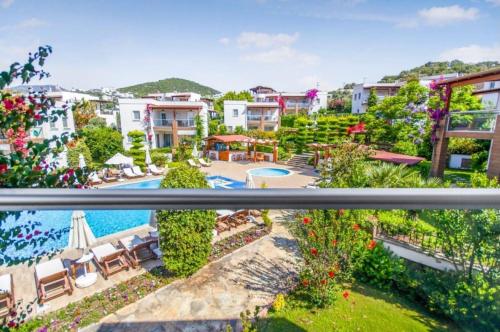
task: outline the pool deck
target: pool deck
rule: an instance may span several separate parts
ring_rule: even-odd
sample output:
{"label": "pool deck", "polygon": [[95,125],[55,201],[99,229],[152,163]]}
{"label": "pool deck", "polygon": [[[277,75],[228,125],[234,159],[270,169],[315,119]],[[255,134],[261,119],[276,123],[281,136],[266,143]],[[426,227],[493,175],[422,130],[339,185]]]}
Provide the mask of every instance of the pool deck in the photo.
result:
{"label": "pool deck", "polygon": [[[210,176],[219,175],[245,182],[247,170],[260,167],[284,168],[293,171],[291,175],[279,177],[268,177],[252,176],[257,189],[265,182],[268,188],[300,188],[314,181],[318,177],[312,170],[298,168],[266,162],[257,163],[243,162],[232,162],[214,161],[210,167],[204,167],[199,169]],[[158,260],[149,260],[137,269],[131,269],[114,274],[106,280],[98,273],[97,282],[92,286],[82,289],[75,287],[72,296],[64,295],[49,301],[42,307],[36,305],[34,313],[39,314],[56,310],[65,306],[69,303],[78,301],[95,293],[102,291],[119,283],[141,274],[162,263]],[[21,300],[24,305],[36,300],[36,293],[34,273],[34,266],[26,263],[10,267],[0,266],[0,275],[10,272],[13,276],[16,301]],[[97,239],[95,246],[108,242],[117,243],[118,239],[134,234],[145,236],[151,228],[148,224]],[[72,249],[65,249],[55,257],[61,257],[65,263],[81,257],[82,250]],[[163,178],[161,176],[150,176],[139,179],[100,185],[99,188],[151,180]],[[250,226],[247,224],[236,230],[220,234],[215,240],[219,240],[238,231],[242,231]],[[90,271],[95,272],[95,267],[92,262]],[[71,279],[73,286],[75,280]],[[47,261],[46,257],[41,261]]]}

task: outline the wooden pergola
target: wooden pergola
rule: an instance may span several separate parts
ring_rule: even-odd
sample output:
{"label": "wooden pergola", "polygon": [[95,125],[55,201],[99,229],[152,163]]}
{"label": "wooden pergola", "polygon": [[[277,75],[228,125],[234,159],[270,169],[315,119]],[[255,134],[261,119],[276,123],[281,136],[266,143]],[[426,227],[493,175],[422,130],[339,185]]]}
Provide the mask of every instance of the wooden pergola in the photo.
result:
{"label": "wooden pergola", "polygon": [[[208,155],[210,151],[218,151],[218,160],[233,161],[232,154],[242,153],[240,151],[232,153],[230,147],[231,143],[245,143],[247,146],[246,155],[246,159],[256,162],[260,157],[259,152],[256,151],[257,145],[271,146],[273,147],[272,162],[276,162],[278,159],[278,141],[274,140],[252,138],[242,135],[215,135],[205,138],[206,143],[204,147],[204,155]],[[221,145],[225,147],[224,149],[220,149]]]}
{"label": "wooden pergola", "polygon": [[[478,139],[487,139],[491,140],[491,144],[487,174],[491,177],[500,176],[500,117],[496,116],[495,132],[454,131],[449,133],[446,128],[449,117],[448,115],[440,119],[436,133],[437,140],[434,146],[432,157],[432,163],[430,175],[436,177],[442,177],[446,168],[447,150],[450,137],[462,137]],[[494,68],[489,70],[454,78],[449,79],[438,82],[437,85],[446,88],[446,96],[444,108],[444,113],[449,114],[450,102],[453,88],[468,85],[500,80],[500,68]],[[489,93],[486,90],[482,91],[480,90],[475,92],[475,94]]]}
{"label": "wooden pergola", "polygon": [[314,150],[314,166],[316,167],[318,164],[321,158],[321,151],[325,152],[324,153],[324,158],[325,160],[329,158],[330,156],[330,151],[331,149],[336,147],[338,145],[337,144],[317,143],[311,143],[306,145]]}

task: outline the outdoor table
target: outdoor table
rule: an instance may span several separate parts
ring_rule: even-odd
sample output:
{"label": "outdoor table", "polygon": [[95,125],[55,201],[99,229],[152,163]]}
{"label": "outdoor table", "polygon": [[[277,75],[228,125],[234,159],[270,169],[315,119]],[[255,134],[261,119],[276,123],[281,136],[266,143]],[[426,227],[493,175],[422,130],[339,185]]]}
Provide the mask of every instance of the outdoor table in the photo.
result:
{"label": "outdoor table", "polygon": [[97,273],[93,272],[88,272],[90,269],[90,262],[93,258],[94,255],[91,253],[84,255],[79,259],[75,261],[72,267],[73,277],[74,279],[76,276],[76,272],[79,267],[83,266],[84,270],[84,274],[75,279],[75,285],[80,288],[88,287],[92,285],[96,282],[97,278]]}

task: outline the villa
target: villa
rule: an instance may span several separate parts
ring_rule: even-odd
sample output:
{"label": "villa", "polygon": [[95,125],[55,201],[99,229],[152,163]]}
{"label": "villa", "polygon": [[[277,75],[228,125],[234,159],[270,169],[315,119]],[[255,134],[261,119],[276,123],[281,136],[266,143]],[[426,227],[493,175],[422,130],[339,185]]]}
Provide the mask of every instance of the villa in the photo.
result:
{"label": "villa", "polygon": [[[121,127],[123,136],[126,137],[130,131],[136,130],[145,131],[145,120],[146,110],[149,104],[152,111],[149,125],[152,130],[152,145],[157,148],[166,147],[177,147],[184,137],[192,137],[196,135],[195,117],[199,115],[203,125],[203,137],[208,136],[208,107],[207,103],[203,102],[199,94],[191,93],[168,93],[164,94],[152,94],[142,98],[118,99],[119,104]],[[131,141],[124,140],[124,146],[127,150],[131,145]]]}
{"label": "villa", "polygon": [[233,132],[238,126],[246,130],[258,129],[264,131],[277,131],[279,127],[280,117],[280,111],[279,104],[274,101],[248,102],[247,101],[224,101],[224,123],[230,132]]}

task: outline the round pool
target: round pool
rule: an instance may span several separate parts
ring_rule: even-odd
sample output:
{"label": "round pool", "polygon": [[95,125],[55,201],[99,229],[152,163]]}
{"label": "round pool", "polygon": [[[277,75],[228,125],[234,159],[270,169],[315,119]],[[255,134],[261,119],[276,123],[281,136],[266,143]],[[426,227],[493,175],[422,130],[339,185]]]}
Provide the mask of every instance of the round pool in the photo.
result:
{"label": "round pool", "polygon": [[280,168],[275,168],[266,167],[262,168],[257,168],[251,169],[247,171],[250,175],[254,176],[271,177],[278,177],[287,176],[292,174],[292,171],[286,169]]}

